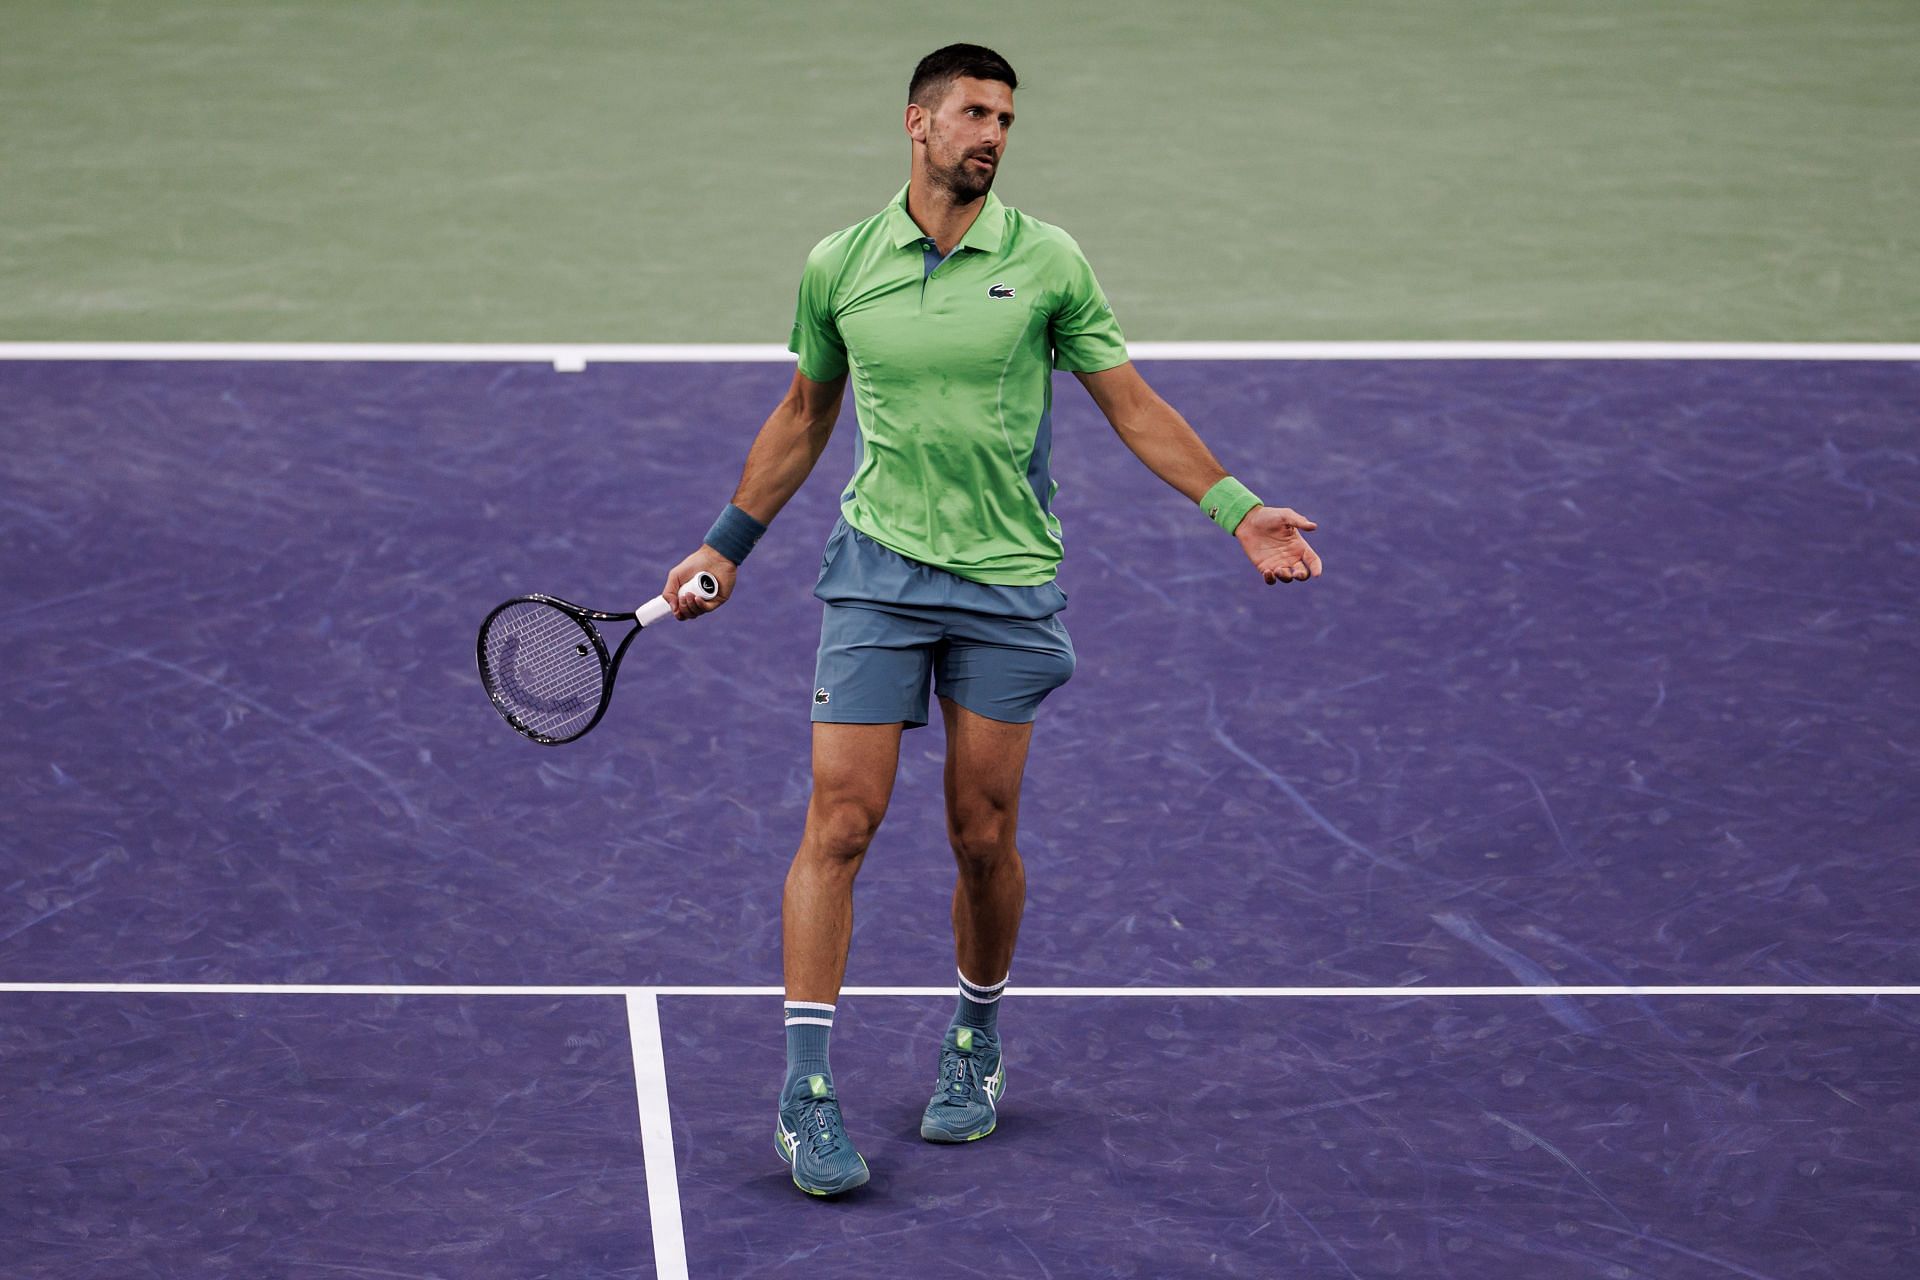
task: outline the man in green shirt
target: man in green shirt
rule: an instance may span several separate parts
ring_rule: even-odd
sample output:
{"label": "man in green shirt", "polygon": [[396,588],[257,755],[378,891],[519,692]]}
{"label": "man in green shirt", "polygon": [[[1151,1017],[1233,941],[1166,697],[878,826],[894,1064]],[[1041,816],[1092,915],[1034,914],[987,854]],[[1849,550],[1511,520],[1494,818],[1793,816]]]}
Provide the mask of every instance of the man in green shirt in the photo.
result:
{"label": "man in green shirt", "polygon": [[[1262,506],[1132,367],[1112,312],[1080,248],[1067,233],[1005,205],[990,192],[1013,122],[1014,70],[995,52],[975,45],[950,45],[922,59],[911,80],[904,124],[911,143],[910,181],[881,212],[818,243],[803,271],[790,346],[799,359],[791,386],[752,444],[738,489],[700,548],[674,568],[661,593],[684,621],[725,604],[752,544],[805,480],[830,438],[849,378],[854,386],[861,446],[815,593],[825,603],[813,711],[813,796],[782,900],[788,1063],[775,1141],[803,1191],[830,1196],[867,1182],[868,1171],[845,1132],[826,1051],[850,941],[853,881],[889,803],[903,730],[926,724],[930,693],[937,694],[947,734],[945,781],[948,835],[959,868],[951,907],[960,990],[920,1133],[931,1142],[966,1142],[992,1133],[1006,1077],[997,1020],[1022,914],[1026,879],[1015,839],[1021,781],[1038,704],[1073,672],[1072,646],[1057,616],[1066,600],[1054,581],[1062,546],[1050,473],[1052,369],[1074,371],[1131,452],[1236,538],[1267,584],[1319,577],[1322,563],[1300,535],[1316,526],[1290,509]],[[680,598],[680,585],[705,570],[722,584],[713,601]]]}

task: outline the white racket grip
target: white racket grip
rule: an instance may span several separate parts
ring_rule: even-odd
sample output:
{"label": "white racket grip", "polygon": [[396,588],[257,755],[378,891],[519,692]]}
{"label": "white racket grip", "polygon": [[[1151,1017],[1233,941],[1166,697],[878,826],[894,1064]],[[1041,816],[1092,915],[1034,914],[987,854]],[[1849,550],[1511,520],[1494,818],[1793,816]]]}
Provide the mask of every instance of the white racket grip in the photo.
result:
{"label": "white racket grip", "polygon": [[[671,615],[673,610],[671,604],[662,597],[657,596],[650,599],[635,611],[635,621],[643,628]],[[681,587],[681,596],[693,595],[704,600],[711,600],[718,594],[719,586],[717,579],[710,573],[702,571]]]}

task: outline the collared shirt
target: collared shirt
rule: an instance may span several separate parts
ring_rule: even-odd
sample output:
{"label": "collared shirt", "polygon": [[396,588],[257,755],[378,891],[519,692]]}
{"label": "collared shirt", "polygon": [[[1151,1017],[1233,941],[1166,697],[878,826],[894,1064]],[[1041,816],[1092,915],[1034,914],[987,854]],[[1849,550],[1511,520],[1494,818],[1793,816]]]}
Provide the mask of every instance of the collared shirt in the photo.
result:
{"label": "collared shirt", "polygon": [[1125,344],[1111,310],[1079,246],[1064,232],[987,196],[973,224],[944,260],[906,211],[906,188],[881,213],[823,239],[810,254],[802,278],[790,345],[805,376],[823,382],[851,372],[860,437],[859,459],[840,506],[846,523],[884,549],[974,583],[1019,587],[1051,585],[1062,553],[1060,526],[1050,507],[1057,487],[1050,474],[1052,368],[1093,373],[1126,362]]}

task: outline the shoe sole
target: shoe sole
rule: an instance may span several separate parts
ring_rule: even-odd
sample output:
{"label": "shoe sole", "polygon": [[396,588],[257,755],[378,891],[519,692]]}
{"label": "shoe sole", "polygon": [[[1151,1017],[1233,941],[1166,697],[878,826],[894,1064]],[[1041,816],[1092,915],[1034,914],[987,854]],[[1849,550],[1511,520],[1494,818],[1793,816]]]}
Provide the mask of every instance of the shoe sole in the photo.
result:
{"label": "shoe sole", "polygon": [[[829,1197],[841,1194],[866,1184],[870,1178],[870,1171],[863,1157],[856,1155],[861,1167],[857,1175],[840,1186],[825,1188],[810,1187],[800,1181],[796,1172],[792,1174],[792,1181],[796,1187],[807,1194],[817,1197]],[[792,1171],[795,1162],[793,1150],[788,1146],[783,1132],[777,1128],[775,1138],[776,1152]]]}
{"label": "shoe sole", "polygon": [[964,1135],[955,1135],[931,1126],[923,1126],[920,1131],[920,1136],[927,1141],[943,1144],[959,1144],[978,1140],[990,1135],[997,1129],[997,1117],[995,1123],[979,1133]]}

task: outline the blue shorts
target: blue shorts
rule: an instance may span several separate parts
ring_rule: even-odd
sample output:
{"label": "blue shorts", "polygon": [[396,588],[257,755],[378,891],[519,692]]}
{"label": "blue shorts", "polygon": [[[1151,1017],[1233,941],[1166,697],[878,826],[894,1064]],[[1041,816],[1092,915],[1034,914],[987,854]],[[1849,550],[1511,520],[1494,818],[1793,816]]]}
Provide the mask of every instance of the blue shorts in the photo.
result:
{"label": "blue shorts", "polygon": [[1057,617],[1021,619],[956,609],[828,603],[824,607],[811,719],[818,723],[926,725],[930,690],[979,715],[1002,722],[1031,723],[1044,697],[1072,677],[1076,659],[1067,630]]}

